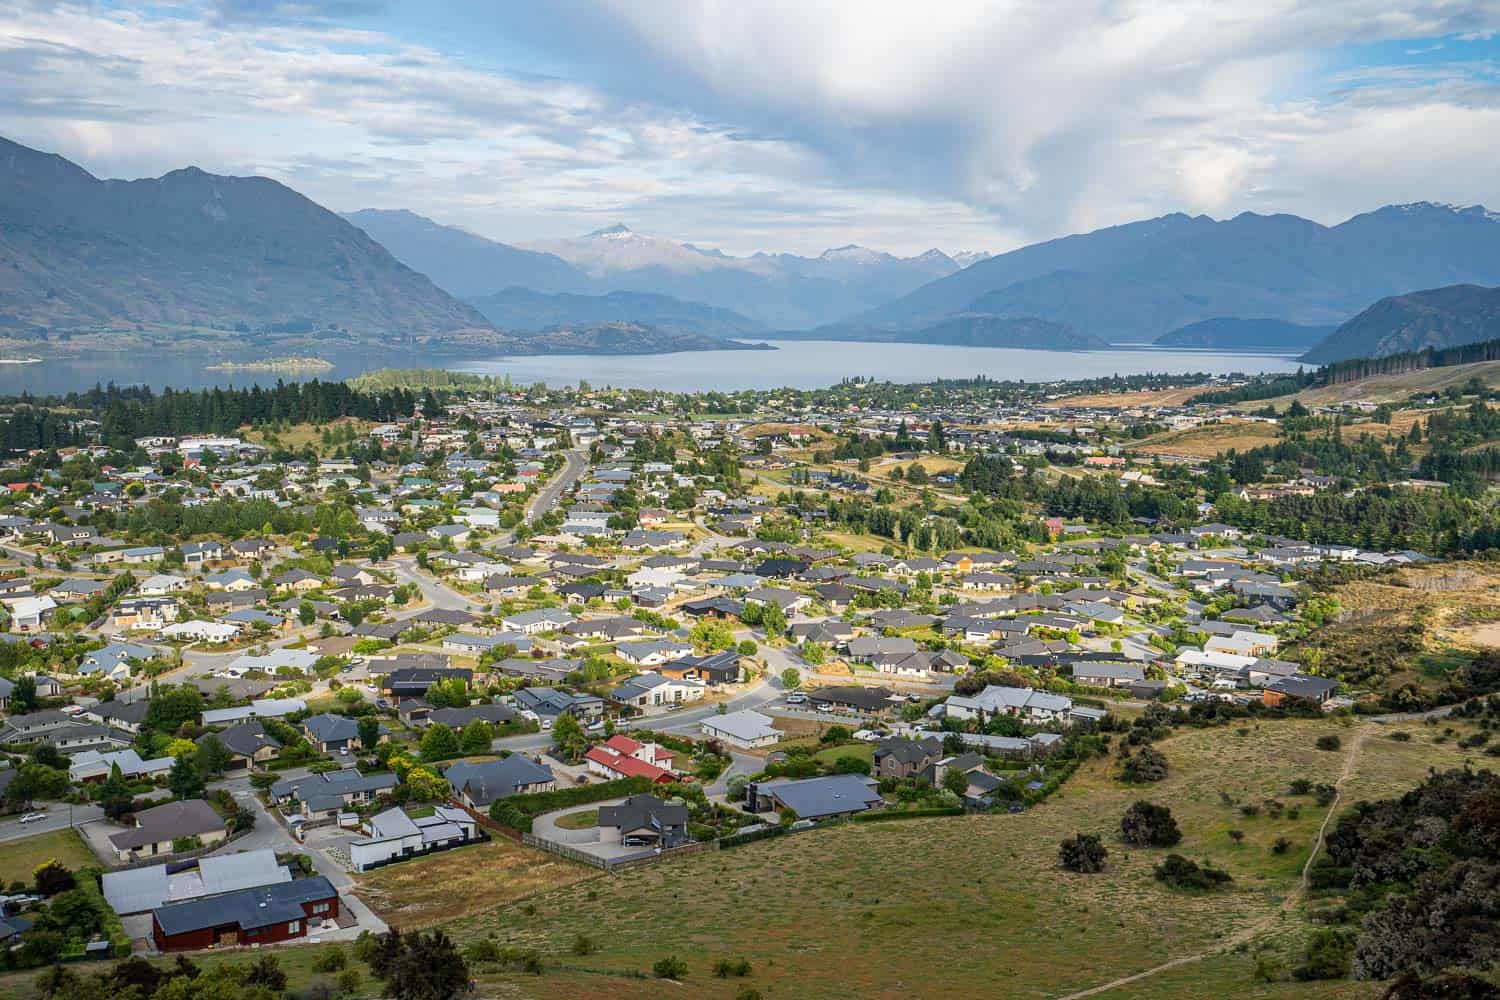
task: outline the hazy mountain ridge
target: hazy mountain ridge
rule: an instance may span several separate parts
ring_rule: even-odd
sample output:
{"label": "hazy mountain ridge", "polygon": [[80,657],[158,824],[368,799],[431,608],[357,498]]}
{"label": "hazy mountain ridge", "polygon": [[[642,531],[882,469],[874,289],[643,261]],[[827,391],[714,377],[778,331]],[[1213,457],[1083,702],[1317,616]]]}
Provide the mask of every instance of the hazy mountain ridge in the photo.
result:
{"label": "hazy mountain ridge", "polygon": [[554,255],[529,251],[487,239],[463,229],[443,225],[406,210],[366,209],[343,214],[344,219],[359,227],[393,253],[402,262],[424,274],[449,293],[462,298],[471,298],[518,286],[542,292],[580,292],[590,288],[589,278],[576,268]]}
{"label": "hazy mountain ridge", "polygon": [[693,333],[725,338],[764,334],[765,326],[732,311],[680,300],[669,296],[634,292],[611,292],[604,295],[550,294],[521,287],[512,287],[491,295],[479,296],[469,300],[487,319],[507,331],[530,331],[570,325],[619,322],[644,324],[666,332]]}
{"label": "hazy mountain ridge", "polygon": [[780,331],[764,335],[771,340],[818,340],[891,343],[903,343],[1044,350],[1086,350],[1107,349],[1110,345],[1104,340],[1062,324],[1033,317],[999,317],[991,315],[975,314],[954,317],[932,326],[910,330],[885,330],[855,325],[831,325],[808,331]]}
{"label": "hazy mountain ridge", "polygon": [[526,243],[528,249],[555,254],[589,275],[596,290],[652,293],[731,310],[770,327],[795,330],[832,322],[918,288],[933,280],[959,271],[960,265],[946,254],[933,250],[908,259],[854,245],[829,250],[814,258],[782,253],[759,253],[743,257],[634,232],[621,223],[575,238]]}
{"label": "hazy mountain ridge", "polygon": [[1341,326],[1304,355],[1304,361],[1326,363],[1362,357],[1375,358],[1427,348],[1448,348],[1500,338],[1500,288],[1488,288],[1470,284],[1460,284],[1397,295],[1381,299]]}
{"label": "hazy mountain ridge", "polygon": [[1274,319],[1261,318],[1245,319],[1229,317],[1217,317],[1177,328],[1157,338],[1152,344],[1159,347],[1200,347],[1205,348],[1303,350],[1317,343],[1334,330],[1333,326],[1307,326]]}
{"label": "hazy mountain ridge", "polygon": [[0,139],[0,330],[22,337],[57,332],[144,328],[214,327],[232,331],[345,329],[359,339],[426,337],[488,326],[480,314],[399,261],[365,233],[291,189],[263,177],[220,177],[189,166],[154,179],[102,181],[64,158]]}
{"label": "hazy mountain ridge", "polygon": [[578,327],[562,327],[530,333],[522,339],[518,348],[509,353],[522,355],[573,354],[606,354],[615,355],[672,353],[690,351],[747,350],[775,350],[768,344],[752,344],[694,333],[661,330],[642,323],[601,323]]}
{"label": "hazy mountain ridge", "polygon": [[1340,323],[1383,296],[1452,283],[1500,284],[1500,220],[1485,209],[1417,203],[1383,208],[1330,227],[1294,216],[1242,214],[1226,221],[1175,214],[1048,241],[995,256],[933,282],[885,306],[869,310],[848,322],[889,329],[926,327],[949,316],[973,313],[1041,317],[1117,342],[1150,340],[1190,324],[1217,318],[1267,318],[1314,326]]}

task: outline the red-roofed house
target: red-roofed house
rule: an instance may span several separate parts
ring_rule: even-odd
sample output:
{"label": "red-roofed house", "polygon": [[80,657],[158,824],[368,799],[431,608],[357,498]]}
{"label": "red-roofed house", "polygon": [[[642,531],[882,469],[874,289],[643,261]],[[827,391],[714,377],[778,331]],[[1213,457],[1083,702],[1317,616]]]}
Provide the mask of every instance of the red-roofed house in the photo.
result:
{"label": "red-roofed house", "polygon": [[628,755],[619,753],[602,745],[591,748],[585,755],[586,765],[589,772],[608,779],[614,779],[640,776],[649,778],[653,783],[669,783],[676,780],[676,776],[671,772],[655,765]]}
{"label": "red-roofed house", "polygon": [[675,757],[674,752],[654,742],[640,742],[622,734],[616,734],[602,744],[603,748],[611,750],[620,755],[629,756],[669,771],[675,770],[673,762]]}

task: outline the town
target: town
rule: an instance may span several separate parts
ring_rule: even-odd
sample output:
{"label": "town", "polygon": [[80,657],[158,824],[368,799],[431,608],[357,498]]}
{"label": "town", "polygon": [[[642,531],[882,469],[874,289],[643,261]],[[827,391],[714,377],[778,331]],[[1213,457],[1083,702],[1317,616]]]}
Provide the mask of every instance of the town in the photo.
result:
{"label": "town", "polygon": [[[551,389],[455,375],[404,387],[397,372],[385,387],[310,384],[173,396],[124,389],[6,403],[1,501],[0,769],[0,937],[5,968],[20,973],[71,960],[261,949],[260,955],[320,954],[328,987],[355,997],[376,986],[354,961],[386,932],[461,922],[541,892],[750,857],[909,821],[933,830],[1051,815],[1119,762],[1125,785],[1148,789],[1178,767],[1171,737],[1232,743],[1260,732],[1315,732],[1332,749],[1349,725],[1411,721],[1498,689],[1493,571],[1471,556],[1493,546],[1499,528],[1485,492],[1500,431],[1494,390],[1477,378],[1378,402],[1289,379],[1164,376],[1041,385],[984,381],[899,385],[852,379],[823,391],[680,394],[589,387]],[[1473,596],[1472,617],[1447,623],[1441,653],[1408,642],[1397,653],[1442,667],[1379,666],[1391,651],[1357,646],[1349,595],[1403,590]],[[1266,850],[1312,863],[1336,784],[1299,777],[1311,828],[1263,829]],[[481,934],[465,950],[470,968],[503,974],[545,954],[505,952]],[[1063,845],[1063,868],[1086,872],[1102,846],[1083,835]],[[602,934],[569,925],[577,957],[603,945]],[[661,978],[680,978],[686,952],[657,956]],[[1268,822],[1243,799],[1240,825]]]}

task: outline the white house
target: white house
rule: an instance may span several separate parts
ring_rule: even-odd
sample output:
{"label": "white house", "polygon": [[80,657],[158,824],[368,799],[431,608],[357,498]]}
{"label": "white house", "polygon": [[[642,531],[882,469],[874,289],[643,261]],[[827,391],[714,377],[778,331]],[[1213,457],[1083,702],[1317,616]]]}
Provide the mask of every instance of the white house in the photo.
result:
{"label": "white house", "polygon": [[747,749],[772,745],[780,740],[782,733],[772,725],[772,718],[753,710],[746,709],[719,716],[712,716],[700,723],[700,731],[707,737],[720,740],[734,746]]}

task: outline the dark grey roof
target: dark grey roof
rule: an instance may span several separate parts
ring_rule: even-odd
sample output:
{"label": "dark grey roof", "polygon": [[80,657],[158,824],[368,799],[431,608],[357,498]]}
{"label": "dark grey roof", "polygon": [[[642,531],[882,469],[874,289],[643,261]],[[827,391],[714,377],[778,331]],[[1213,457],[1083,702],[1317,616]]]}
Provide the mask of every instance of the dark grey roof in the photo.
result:
{"label": "dark grey roof", "polygon": [[637,794],[629,797],[616,806],[600,806],[597,824],[601,827],[611,827],[629,831],[652,827],[659,829],[684,826],[688,819],[688,807],[683,804],[672,804],[649,794]]}
{"label": "dark grey roof", "polygon": [[154,921],[166,935],[176,935],[204,929],[233,925],[245,930],[306,918],[303,904],[331,899],[338,895],[331,883],[322,875],[227,893],[216,896],[165,905],[154,911]]}
{"label": "dark grey roof", "polygon": [[518,786],[543,783],[554,780],[550,766],[542,765],[521,754],[514,754],[509,757],[497,760],[474,763],[462,762],[450,766],[443,774],[456,791],[467,789],[469,797],[477,805],[484,806],[497,799],[515,794]]}

